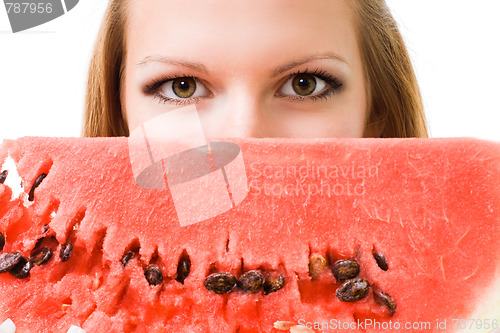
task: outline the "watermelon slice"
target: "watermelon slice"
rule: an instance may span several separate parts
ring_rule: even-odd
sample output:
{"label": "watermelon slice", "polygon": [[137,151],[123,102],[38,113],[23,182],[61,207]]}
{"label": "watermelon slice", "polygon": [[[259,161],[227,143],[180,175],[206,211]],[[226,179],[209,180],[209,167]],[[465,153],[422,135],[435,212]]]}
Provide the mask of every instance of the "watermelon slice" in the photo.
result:
{"label": "watermelon slice", "polygon": [[[1,173],[13,161],[0,183],[0,232],[5,238],[0,255],[0,323],[10,319],[20,332],[67,332],[73,324],[88,332],[398,332],[492,332],[500,326],[500,144],[470,139],[231,139],[240,148],[246,180],[239,184],[228,166],[224,178],[230,198],[229,205],[212,217],[182,223],[175,199],[182,196],[184,210],[209,212],[215,202],[174,191],[172,184],[154,189],[138,186],[141,172],[134,169],[127,138],[26,138],[4,142],[0,149]],[[152,166],[147,157],[140,161],[147,175],[161,183],[168,171],[168,162]],[[218,193],[219,189],[207,186],[197,192]],[[211,164],[212,171],[220,169],[214,157]],[[16,171],[22,179],[22,188],[14,178]],[[213,157],[218,151],[208,149]]]}

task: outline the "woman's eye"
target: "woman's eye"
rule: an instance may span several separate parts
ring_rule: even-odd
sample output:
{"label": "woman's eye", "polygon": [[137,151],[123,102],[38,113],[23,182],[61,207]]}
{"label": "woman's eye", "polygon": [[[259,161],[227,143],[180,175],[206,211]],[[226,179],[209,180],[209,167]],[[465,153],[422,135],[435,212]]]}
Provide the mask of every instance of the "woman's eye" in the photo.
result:
{"label": "woman's eye", "polygon": [[192,77],[182,77],[173,79],[172,79],[164,83],[160,88],[161,92],[169,99],[184,99],[202,97],[206,97],[208,94],[208,90],[198,81]]}
{"label": "woman's eye", "polygon": [[302,74],[297,74],[290,78],[282,87],[280,93],[285,96],[299,96],[303,97],[313,95],[323,91],[326,86],[326,82],[312,74],[304,73]]}

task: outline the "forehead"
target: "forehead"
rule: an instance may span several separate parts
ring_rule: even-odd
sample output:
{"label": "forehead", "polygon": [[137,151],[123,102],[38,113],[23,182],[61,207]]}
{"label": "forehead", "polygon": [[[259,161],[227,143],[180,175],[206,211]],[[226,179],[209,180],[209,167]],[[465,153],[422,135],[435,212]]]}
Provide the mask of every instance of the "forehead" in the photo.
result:
{"label": "forehead", "polygon": [[357,56],[357,45],[352,11],[345,0],[183,0],[143,0],[129,2],[127,32],[128,58],[136,63],[145,57],[153,55],[182,56],[206,63],[223,61],[227,64],[256,61],[283,61],[297,55],[332,52],[347,60]]}

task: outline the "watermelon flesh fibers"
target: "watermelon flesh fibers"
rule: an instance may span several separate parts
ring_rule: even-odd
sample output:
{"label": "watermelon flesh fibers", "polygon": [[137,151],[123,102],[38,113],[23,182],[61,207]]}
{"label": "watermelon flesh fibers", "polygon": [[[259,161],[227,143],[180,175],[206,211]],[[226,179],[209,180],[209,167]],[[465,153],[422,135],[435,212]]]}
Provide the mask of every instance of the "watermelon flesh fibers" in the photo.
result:
{"label": "watermelon flesh fibers", "polygon": [[[17,197],[8,183],[11,172],[0,186],[0,231],[6,238],[1,254],[19,252],[28,259],[35,248],[51,248],[54,254],[45,264],[32,267],[27,278],[19,279],[8,273],[0,273],[0,323],[10,318],[20,332],[66,332],[75,324],[88,332],[275,332],[299,324],[319,332],[398,332],[451,332],[461,331],[493,332],[500,324],[500,144],[470,139],[232,139],[241,149],[246,175],[248,194],[234,207],[210,219],[181,226],[170,189],[148,189],[137,186],[131,164],[127,138],[24,138],[14,141],[6,140],[0,148],[0,165],[12,158],[23,183],[23,192]],[[255,269],[265,276],[284,276],[284,286],[278,291],[249,293],[238,287],[226,294],[218,294],[205,288],[206,277],[214,273],[227,272],[237,278]],[[356,279],[365,279],[370,286],[367,296],[355,302],[342,302],[335,293],[344,284],[333,276],[332,266],[341,259],[355,259],[361,269]],[[312,278],[309,265],[313,256],[326,259],[326,268]],[[153,286],[144,274],[151,264],[160,269],[161,281]],[[459,319],[480,319],[483,327],[464,328]],[[189,274],[181,279],[178,267],[188,257],[190,262]],[[74,245],[63,262],[61,251],[69,241]],[[193,210],[209,207],[189,196]],[[125,267],[121,260],[129,252],[133,252]],[[388,296],[385,304],[380,298],[381,291]]]}

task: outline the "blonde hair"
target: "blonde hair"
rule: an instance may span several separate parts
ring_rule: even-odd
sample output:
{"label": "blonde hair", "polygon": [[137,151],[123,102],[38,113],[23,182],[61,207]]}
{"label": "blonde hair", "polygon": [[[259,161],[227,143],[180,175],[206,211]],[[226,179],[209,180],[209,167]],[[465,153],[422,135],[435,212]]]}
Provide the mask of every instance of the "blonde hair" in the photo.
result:
{"label": "blonde hair", "polygon": [[[367,85],[368,113],[365,136],[388,137],[428,137],[420,92],[412,64],[402,37],[394,20],[384,0],[347,0],[352,3],[357,22],[358,41],[360,46]],[[126,26],[127,22],[126,5],[124,0],[110,0],[95,45],[89,68],[82,135],[87,137],[106,136],[129,136],[129,130],[123,115],[120,99],[126,53]]]}
{"label": "blonde hair", "polygon": [[126,8],[125,1],[110,0],[102,22],[94,48],[89,68],[85,104],[82,135],[88,137],[128,136],[128,127],[122,113],[120,97],[122,81],[125,67],[126,47]]}
{"label": "blonde hair", "polygon": [[394,19],[384,0],[359,0],[353,2],[358,24],[358,37],[367,85],[369,99],[368,104],[368,112],[369,116],[367,126],[375,127],[380,137],[427,137],[428,135],[420,90],[417,81],[405,44]]}

